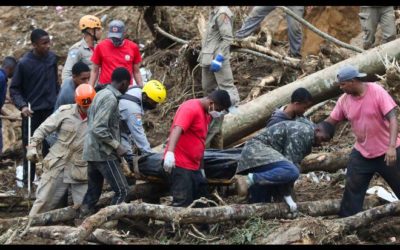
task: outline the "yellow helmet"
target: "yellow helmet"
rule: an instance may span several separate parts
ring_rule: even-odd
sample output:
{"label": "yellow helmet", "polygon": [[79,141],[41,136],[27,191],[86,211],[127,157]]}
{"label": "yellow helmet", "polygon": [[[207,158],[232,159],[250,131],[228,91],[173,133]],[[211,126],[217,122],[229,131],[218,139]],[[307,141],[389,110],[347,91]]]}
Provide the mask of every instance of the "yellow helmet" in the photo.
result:
{"label": "yellow helmet", "polygon": [[160,82],[156,80],[149,80],[144,86],[142,90],[142,92],[146,93],[147,96],[154,101],[158,103],[162,103],[166,98],[166,89],[164,85]]}
{"label": "yellow helmet", "polygon": [[100,19],[98,17],[91,15],[86,15],[82,17],[79,22],[79,26],[80,30],[83,30],[87,28],[102,28]]}

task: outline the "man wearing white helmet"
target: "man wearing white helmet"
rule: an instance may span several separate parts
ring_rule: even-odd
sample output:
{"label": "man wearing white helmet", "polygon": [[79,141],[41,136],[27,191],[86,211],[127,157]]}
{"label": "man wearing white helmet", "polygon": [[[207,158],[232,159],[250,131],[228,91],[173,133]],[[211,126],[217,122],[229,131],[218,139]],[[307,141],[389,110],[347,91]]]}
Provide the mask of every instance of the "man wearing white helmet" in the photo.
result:
{"label": "man wearing white helmet", "polygon": [[91,15],[85,15],[80,19],[79,23],[79,27],[83,35],[83,38],[72,46],[70,48],[68,54],[62,73],[62,83],[68,78],[72,77],[72,68],[77,62],[81,61],[89,66],[89,68],[92,68],[92,63],[90,59],[93,53],[95,45],[102,35],[102,31],[101,20],[95,16]]}
{"label": "man wearing white helmet", "polygon": [[140,71],[140,63],[142,60],[138,45],[130,40],[124,38],[125,34],[125,26],[123,22],[119,20],[114,20],[110,22],[109,27],[108,38],[102,41],[97,45],[91,58],[93,65],[89,82],[93,87],[98,78],[98,83],[96,87],[96,91],[102,89],[111,82],[111,75],[114,69],[120,67],[126,68],[133,77],[131,84],[132,86],[134,80],[138,86],[143,86],[143,83]]}

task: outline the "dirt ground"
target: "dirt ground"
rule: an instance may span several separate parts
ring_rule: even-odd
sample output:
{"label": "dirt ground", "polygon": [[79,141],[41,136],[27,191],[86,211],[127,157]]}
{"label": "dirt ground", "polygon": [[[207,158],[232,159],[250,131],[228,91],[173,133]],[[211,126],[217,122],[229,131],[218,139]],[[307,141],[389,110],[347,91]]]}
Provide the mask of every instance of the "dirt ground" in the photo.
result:
{"label": "dirt ground", "polygon": [[[178,44],[162,50],[154,46],[152,34],[143,19],[143,7],[127,6],[97,6],[87,7],[65,6],[62,13],[57,13],[54,6],[1,6],[0,11],[0,58],[11,55],[19,57],[30,49],[29,35],[31,30],[39,27],[48,31],[52,38],[52,49],[59,57],[59,72],[61,72],[69,47],[81,38],[77,25],[80,17],[86,14],[93,14],[99,16],[107,15],[107,23],[113,19],[119,19],[125,22],[127,29],[127,37],[146,47],[142,50],[143,66],[151,70],[153,79],[158,79],[164,82],[168,90],[167,102],[156,109],[146,114],[144,124],[150,144],[154,147],[163,143],[167,137],[174,114],[180,103],[188,99],[202,96],[201,85],[194,75],[200,72],[192,72],[181,54],[182,46]],[[164,232],[163,224],[157,221],[148,222],[149,232],[143,233],[120,222],[116,231],[128,244],[253,244],[260,243],[267,233],[275,227],[286,222],[285,220],[265,220],[255,217],[246,221],[223,223],[211,225],[207,237],[215,239],[208,241],[200,240],[189,235],[186,226],[181,227],[180,234],[170,237]],[[357,6],[317,6],[311,12],[306,14],[304,18],[318,28],[344,42],[359,43],[361,30],[359,23]],[[251,90],[263,78],[271,73],[277,66],[261,58],[233,52],[231,63],[236,86],[239,91],[241,100],[245,100]],[[317,172],[319,183],[315,183],[310,176],[301,175],[295,186],[297,201],[312,201],[342,198],[345,174],[342,170],[332,174]],[[400,244],[399,217],[388,217],[377,221],[370,227],[345,237],[336,244]],[[0,203],[0,218],[8,218],[27,215],[31,204],[18,205],[25,200],[26,190],[16,187],[15,168],[20,162],[20,157],[15,159],[6,166],[0,167],[0,193],[15,192],[14,196],[19,196],[11,206]],[[174,22],[173,34],[185,40],[199,39],[198,31],[196,26],[198,13],[202,13],[207,20],[209,7],[185,7],[167,6],[167,11]],[[286,20],[285,15],[277,9],[262,23],[271,30],[277,50],[287,52],[288,48]],[[330,151],[351,147],[355,140],[348,124],[342,124],[332,142],[319,148],[315,148],[313,152]],[[13,149],[21,138],[19,127],[20,121],[3,121],[4,151]],[[302,56],[317,55],[324,41],[308,29],[304,29],[304,41],[302,49]],[[291,82],[303,73],[284,67],[281,80],[263,88],[261,94]],[[249,7],[233,5],[232,9],[235,13],[234,28],[238,29],[249,11]],[[55,244],[56,241],[39,237],[26,237],[12,244]],[[333,102],[325,106],[310,118],[319,119],[329,114],[333,107],[335,99]],[[9,103],[4,106],[11,115],[18,116],[18,111]],[[376,176],[369,186],[386,185],[380,178]],[[236,197],[221,195],[228,204],[236,203]],[[103,33],[103,39],[106,34],[106,28]]]}

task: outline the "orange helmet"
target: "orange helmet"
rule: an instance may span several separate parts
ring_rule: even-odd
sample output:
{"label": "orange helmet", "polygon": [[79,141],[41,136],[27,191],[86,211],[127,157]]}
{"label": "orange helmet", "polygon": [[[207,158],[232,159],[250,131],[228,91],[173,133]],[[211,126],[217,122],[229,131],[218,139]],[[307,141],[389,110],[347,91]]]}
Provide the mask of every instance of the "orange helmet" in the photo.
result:
{"label": "orange helmet", "polygon": [[97,17],[92,15],[86,15],[82,17],[79,22],[79,26],[80,30],[83,30],[87,28],[102,28],[101,24],[101,20]]}
{"label": "orange helmet", "polygon": [[76,88],[75,93],[75,100],[76,104],[84,108],[88,108],[91,104],[96,94],[96,92],[94,88],[89,84],[81,84]]}

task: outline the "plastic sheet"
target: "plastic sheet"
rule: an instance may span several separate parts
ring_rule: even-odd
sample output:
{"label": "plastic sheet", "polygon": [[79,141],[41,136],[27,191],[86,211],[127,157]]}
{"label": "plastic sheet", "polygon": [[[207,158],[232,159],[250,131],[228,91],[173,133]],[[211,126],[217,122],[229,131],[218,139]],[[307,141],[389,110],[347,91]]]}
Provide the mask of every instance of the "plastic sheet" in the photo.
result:
{"label": "plastic sheet", "polygon": [[[229,149],[222,150],[212,149],[206,149],[204,156],[204,170],[207,178],[218,179],[231,179],[235,175],[238,161],[240,157],[241,152],[242,148],[233,148]],[[157,153],[144,156],[139,159],[138,164],[140,173],[146,176],[153,176],[161,178],[166,179],[167,177],[162,167],[162,163],[163,153]]]}

